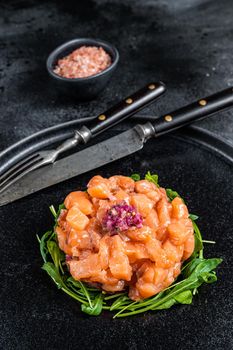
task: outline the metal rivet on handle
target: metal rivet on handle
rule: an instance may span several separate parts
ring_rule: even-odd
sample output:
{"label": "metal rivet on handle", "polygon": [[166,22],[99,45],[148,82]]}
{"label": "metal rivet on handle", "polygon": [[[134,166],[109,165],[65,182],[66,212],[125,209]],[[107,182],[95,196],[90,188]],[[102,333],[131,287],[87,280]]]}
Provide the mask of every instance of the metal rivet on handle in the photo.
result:
{"label": "metal rivet on handle", "polygon": [[198,101],[199,105],[204,106],[207,104],[207,101],[203,99],[204,100],[200,100],[199,103]]}
{"label": "metal rivet on handle", "polygon": [[124,101],[128,104],[132,104],[133,100],[130,98],[129,98]]}
{"label": "metal rivet on handle", "polygon": [[156,86],[155,84],[151,84],[147,87],[151,90],[153,90],[157,87]]}
{"label": "metal rivet on handle", "polygon": [[106,117],[104,114],[100,114],[102,115],[99,115],[98,119],[101,121],[103,121],[107,118]]}
{"label": "metal rivet on handle", "polygon": [[164,117],[165,121],[170,122],[171,122],[173,118],[172,117],[171,115],[167,115]]}

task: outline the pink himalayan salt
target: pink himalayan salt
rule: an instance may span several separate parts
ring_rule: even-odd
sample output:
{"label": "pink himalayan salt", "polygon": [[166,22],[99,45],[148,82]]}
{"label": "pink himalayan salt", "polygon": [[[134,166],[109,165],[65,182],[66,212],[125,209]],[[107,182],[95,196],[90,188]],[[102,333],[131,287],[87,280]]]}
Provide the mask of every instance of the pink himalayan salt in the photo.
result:
{"label": "pink himalayan salt", "polygon": [[99,73],[107,68],[111,65],[111,57],[102,47],[82,46],[75,50],[67,56],[61,59],[59,59],[55,68],[54,71],[57,75],[67,78],[83,78],[91,76]]}

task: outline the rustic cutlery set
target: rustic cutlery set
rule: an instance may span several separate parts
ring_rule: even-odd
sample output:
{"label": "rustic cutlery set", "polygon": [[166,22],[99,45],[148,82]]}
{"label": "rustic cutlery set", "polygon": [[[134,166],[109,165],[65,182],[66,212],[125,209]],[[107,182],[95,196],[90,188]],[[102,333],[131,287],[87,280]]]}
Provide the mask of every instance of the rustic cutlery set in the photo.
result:
{"label": "rustic cutlery set", "polygon": [[66,140],[54,150],[43,150],[30,155],[1,172],[0,173],[0,206],[10,203],[16,200],[38,191],[104,165],[131,154],[141,149],[146,141],[153,137],[157,137],[213,114],[222,110],[233,106],[233,89],[232,87],[207,97],[201,99],[191,104],[156,118],[154,122],[147,122],[144,124],[138,124],[131,129],[113,137],[65,157],[61,159],[58,159],[63,152],[68,151],[82,143],[85,144],[91,139],[113,126],[130,117],[151,103],[165,92],[165,85],[161,82],[151,83],[125,99],[107,111],[99,115],[88,127],[84,125],[78,130],[74,130],[74,136]]}

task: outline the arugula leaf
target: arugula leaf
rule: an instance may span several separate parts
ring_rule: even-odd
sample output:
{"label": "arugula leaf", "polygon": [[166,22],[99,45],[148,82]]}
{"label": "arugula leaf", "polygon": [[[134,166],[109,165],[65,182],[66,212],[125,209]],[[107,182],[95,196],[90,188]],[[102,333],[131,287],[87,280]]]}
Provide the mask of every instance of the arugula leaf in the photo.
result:
{"label": "arugula leaf", "polygon": [[170,299],[163,303],[158,306],[154,307],[153,310],[169,309],[171,307],[175,304],[179,303],[182,304],[191,304],[192,302],[193,295],[191,291],[189,290],[182,292]]}
{"label": "arugula leaf", "polygon": [[47,262],[43,264],[42,269],[46,271],[53,280],[59,289],[60,289],[66,286],[65,285],[56,267],[53,263],[49,262]]}
{"label": "arugula leaf", "polygon": [[166,188],[166,192],[167,196],[170,200],[171,202],[174,198],[179,197],[181,196],[175,191],[173,191],[173,190],[168,188],[167,190]]}
{"label": "arugula leaf", "polygon": [[55,219],[56,217],[57,219],[57,214],[55,209],[53,205],[52,204],[49,208],[51,212]]}
{"label": "arugula leaf", "polygon": [[197,225],[193,220],[192,222],[194,230],[195,245],[193,254],[192,254],[191,258],[195,258],[197,255],[198,253],[200,258],[203,258],[203,245],[201,233]]}
{"label": "arugula leaf", "polygon": [[65,261],[65,255],[59,248],[56,242],[51,240],[47,242],[47,248],[57,269],[59,269],[59,267],[64,274],[64,272],[62,266],[62,262]]}
{"label": "arugula leaf", "polygon": [[103,297],[102,293],[99,293],[94,300],[93,303],[92,308],[91,306],[87,306],[83,304],[81,306],[81,310],[85,313],[92,316],[97,316],[102,312],[103,304]]}
{"label": "arugula leaf", "polygon": [[212,258],[208,259],[200,258],[196,258],[195,260],[194,258],[187,268],[186,268],[183,273],[184,277],[195,277],[199,276],[204,273],[208,273],[216,268],[222,261],[222,259],[218,258]]}
{"label": "arugula leaf", "polygon": [[41,238],[39,244],[40,242],[40,252],[44,262],[47,262],[48,249],[47,246],[47,240],[51,237],[52,233],[52,231],[47,231]]}
{"label": "arugula leaf", "polygon": [[213,283],[217,281],[217,277],[215,272],[213,271],[214,272],[210,272],[202,273],[201,276],[202,280],[203,278],[203,282],[208,283],[208,284]]}
{"label": "arugula leaf", "polygon": [[118,296],[117,300],[114,301],[110,308],[110,311],[112,311],[119,308],[120,307],[126,304],[125,303],[125,302],[129,302],[129,299],[127,295],[123,295],[119,297]]}
{"label": "arugula leaf", "polygon": [[182,292],[176,296],[175,297],[176,302],[183,304],[191,304],[192,302],[193,295],[191,291],[189,290]]}
{"label": "arugula leaf", "polygon": [[155,311],[153,310],[159,310],[168,309],[174,305],[175,303],[176,305],[176,300],[173,298],[172,298],[168,300],[158,306],[154,306],[154,308],[152,305],[151,310]]}
{"label": "arugula leaf", "polygon": [[140,179],[140,175],[136,173],[134,174],[132,174],[131,177],[134,181],[139,181]]}
{"label": "arugula leaf", "polygon": [[151,174],[149,170],[145,176],[145,180],[147,180],[153,183],[158,187],[160,187],[158,183],[158,175],[156,174]]}
{"label": "arugula leaf", "polygon": [[193,214],[189,214],[189,218],[193,221],[197,220],[199,217],[197,215]]}

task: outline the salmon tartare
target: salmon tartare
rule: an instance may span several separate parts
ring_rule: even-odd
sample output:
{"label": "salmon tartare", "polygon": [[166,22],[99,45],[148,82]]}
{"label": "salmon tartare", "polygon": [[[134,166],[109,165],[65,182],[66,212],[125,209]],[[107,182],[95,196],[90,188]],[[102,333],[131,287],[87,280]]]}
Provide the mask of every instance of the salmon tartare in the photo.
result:
{"label": "salmon tartare", "polygon": [[66,262],[68,269],[74,280],[86,282],[90,285],[109,293],[127,291],[129,298],[135,301],[151,297],[162,291],[172,284],[180,273],[182,263],[192,255],[195,245],[193,225],[187,207],[181,198],[177,197],[170,201],[164,188],[156,186],[153,182],[146,180],[135,181],[130,177],[118,175],[106,178],[97,175],[90,180],[87,186],[87,191],[75,191],[67,195],[64,202],[65,208],[61,210],[55,231],[57,236],[59,247],[66,255]]}

